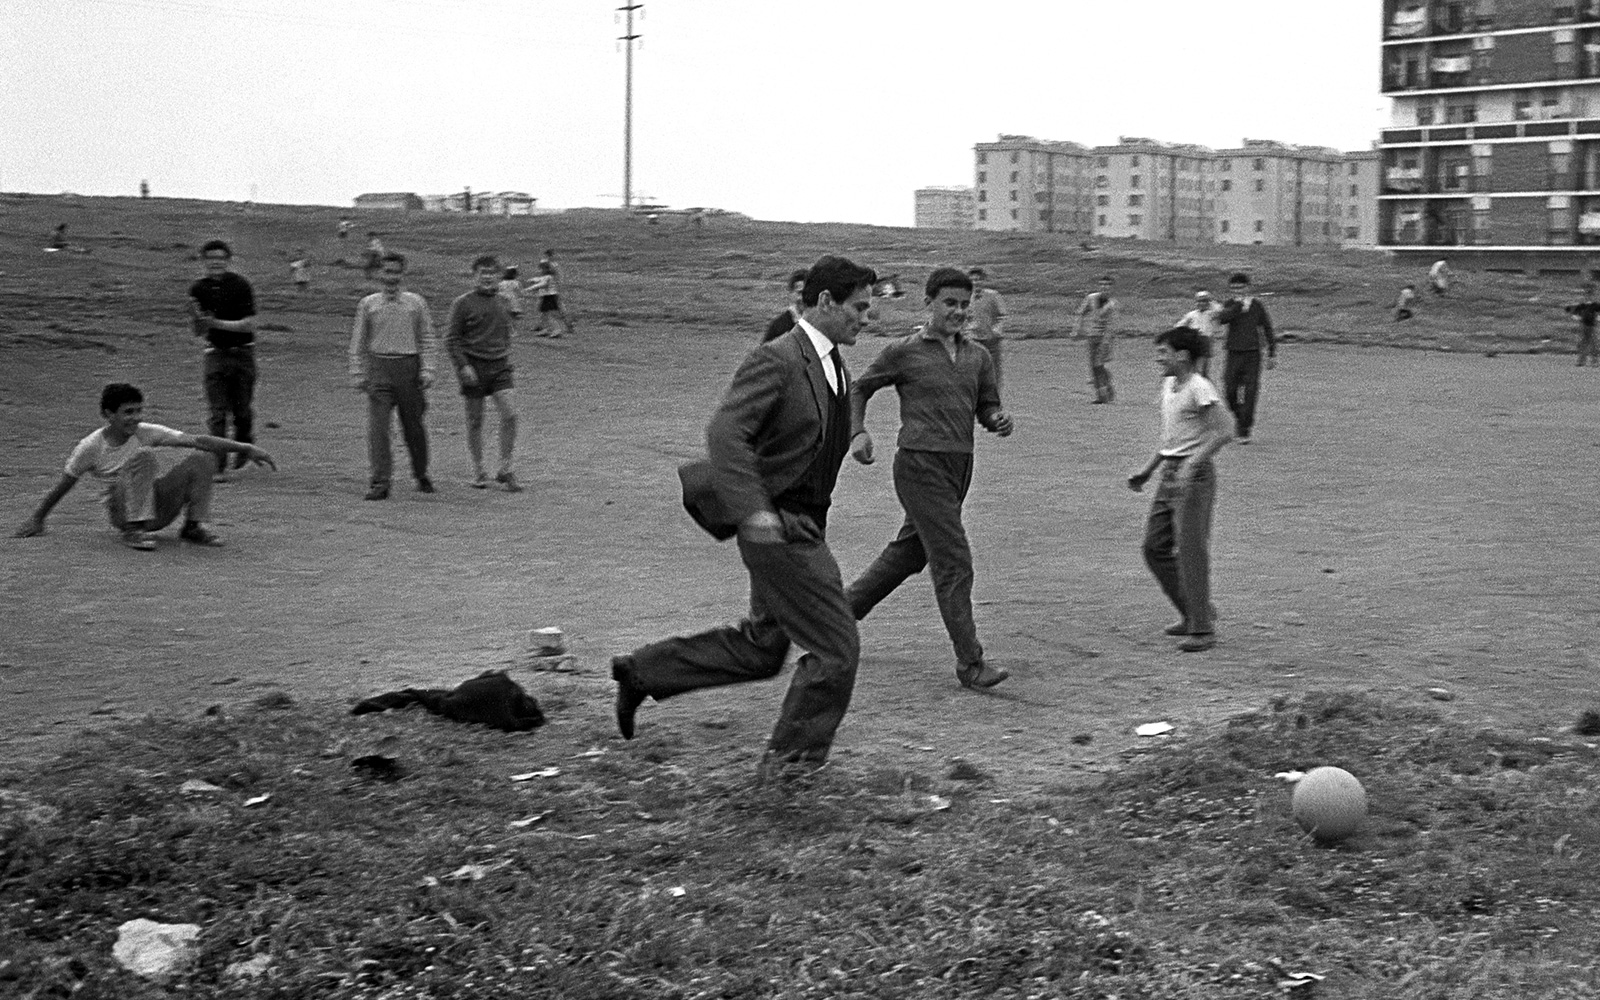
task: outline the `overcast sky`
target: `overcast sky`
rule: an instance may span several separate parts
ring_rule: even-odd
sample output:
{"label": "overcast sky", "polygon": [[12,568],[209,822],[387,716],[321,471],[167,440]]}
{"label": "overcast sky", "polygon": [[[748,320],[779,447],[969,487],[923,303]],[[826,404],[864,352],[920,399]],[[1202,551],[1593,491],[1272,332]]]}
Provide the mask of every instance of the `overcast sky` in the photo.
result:
{"label": "overcast sky", "polygon": [[[769,219],[911,225],[915,187],[972,183],[972,145],[1008,132],[1101,145],[1127,134],[1227,148],[1245,137],[1367,149],[1388,114],[1378,91],[1380,0],[1145,0],[1139,4],[1107,0],[648,0],[635,27],[633,192],[675,206],[714,206]],[[363,191],[526,190],[547,207],[621,204],[624,67],[614,0],[0,0],[0,190],[132,195],[145,177],[158,196],[344,205]]]}

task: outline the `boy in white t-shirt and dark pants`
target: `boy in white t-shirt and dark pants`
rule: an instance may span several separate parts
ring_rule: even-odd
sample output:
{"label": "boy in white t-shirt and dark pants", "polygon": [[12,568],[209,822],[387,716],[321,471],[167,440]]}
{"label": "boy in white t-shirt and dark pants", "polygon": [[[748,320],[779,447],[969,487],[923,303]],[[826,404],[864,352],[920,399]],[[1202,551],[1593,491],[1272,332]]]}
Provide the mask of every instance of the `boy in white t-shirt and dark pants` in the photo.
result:
{"label": "boy in white t-shirt and dark pants", "polygon": [[[222,542],[206,528],[217,456],[232,452],[258,464],[276,468],[269,454],[250,443],[205,435],[192,435],[142,420],[143,394],[132,385],[118,383],[105,386],[101,398],[101,413],[106,425],[81,440],[71,453],[60,481],[44,498],[32,516],[15,533],[16,538],[43,534],[46,517],[82,476],[89,474],[105,483],[104,500],[110,522],[121,531],[124,545],[147,552],[157,547],[151,532],[166,526],[184,512],[187,517],[178,537],[195,544],[218,547]],[[160,476],[154,447],[182,447],[209,453],[190,455]]]}
{"label": "boy in white t-shirt and dark pants", "polygon": [[1148,516],[1143,547],[1144,559],[1164,592],[1180,612],[1181,619],[1164,629],[1167,635],[1183,636],[1179,649],[1198,652],[1215,646],[1215,611],[1211,601],[1209,578],[1209,548],[1216,483],[1212,457],[1235,436],[1235,422],[1214,386],[1196,370],[1210,351],[1206,338],[1194,328],[1178,327],[1156,336],[1156,360],[1164,376],[1160,400],[1162,432],[1160,448],[1143,469],[1127,478],[1129,487],[1138,493],[1159,467],[1161,479]]}

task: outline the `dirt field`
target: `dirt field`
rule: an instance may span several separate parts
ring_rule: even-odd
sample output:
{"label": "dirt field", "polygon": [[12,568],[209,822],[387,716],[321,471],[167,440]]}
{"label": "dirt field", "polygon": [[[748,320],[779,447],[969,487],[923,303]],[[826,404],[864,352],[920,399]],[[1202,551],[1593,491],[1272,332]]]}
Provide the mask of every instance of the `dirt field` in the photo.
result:
{"label": "dirt field", "polygon": [[[598,266],[600,238],[564,230],[579,336],[517,345],[524,495],[469,490],[461,408],[452,385],[433,390],[429,415],[439,493],[365,503],[364,405],[344,384],[344,350],[360,273],[321,265],[313,295],[297,301],[279,258],[313,240],[316,260],[333,259],[332,210],[285,210],[271,217],[214,219],[194,208],[118,208],[121,233],[74,257],[38,253],[52,210],[11,203],[0,224],[0,519],[9,534],[55,480],[73,442],[99,425],[94,401],[104,381],[131,380],[146,390],[148,420],[203,431],[198,355],[181,324],[183,288],[198,272],[189,256],[208,223],[245,244],[236,266],[256,282],[269,328],[260,335],[259,438],[281,470],[240,472],[218,488],[214,522],[228,547],[212,552],[178,544],[169,528],[155,554],[121,548],[86,482],[56,509],[44,538],[0,540],[0,686],[10,717],[0,737],[0,762],[31,759],[82,726],[149,712],[188,714],[282,690],[303,706],[338,710],[356,698],[402,686],[446,686],[501,665],[548,705],[552,725],[528,737],[531,755],[558,757],[617,740],[610,714],[609,657],[640,642],[737,618],[747,589],[735,549],[701,535],[678,506],[674,466],[700,451],[705,420],[763,313],[776,311],[781,235],[739,234],[761,253],[611,234],[607,271]],[[1080,344],[1056,339],[1008,343],[1006,399],[1019,429],[1008,441],[983,436],[966,522],[977,554],[978,624],[992,659],[1014,676],[990,695],[960,690],[927,579],[913,580],[864,623],[861,680],[833,758],[840,768],[920,766],[964,756],[1017,793],[1091,776],[1136,742],[1134,725],[1166,719],[1183,731],[1262,704],[1274,693],[1349,686],[1408,697],[1447,687],[1457,717],[1553,731],[1596,703],[1594,489],[1600,442],[1600,371],[1573,368],[1571,355],[1451,353],[1296,342],[1264,387],[1256,442],[1220,456],[1214,574],[1222,641],[1211,653],[1180,655],[1159,631],[1172,617],[1138,554],[1147,499],[1122,484],[1154,444],[1157,373],[1142,341],[1118,343],[1116,405],[1091,407]],[[783,694],[785,679],[645,705],[631,753],[671,755],[693,770],[753,767]],[[870,422],[885,459],[869,469],[846,462],[829,537],[847,578],[867,565],[901,520],[886,461],[896,410],[887,394],[874,402]],[[465,280],[465,248],[491,238],[441,227],[416,282],[439,315]],[[523,670],[526,630],[549,624],[566,628],[581,668],[568,675]],[[845,356],[860,372],[883,343],[867,337]],[[1298,305],[1288,296],[1273,302],[1280,325],[1293,327]],[[908,231],[853,229],[882,241],[909,241]],[[881,322],[892,329],[911,313],[894,304]],[[547,236],[520,236],[525,261]],[[809,226],[806,251],[829,234]]]}

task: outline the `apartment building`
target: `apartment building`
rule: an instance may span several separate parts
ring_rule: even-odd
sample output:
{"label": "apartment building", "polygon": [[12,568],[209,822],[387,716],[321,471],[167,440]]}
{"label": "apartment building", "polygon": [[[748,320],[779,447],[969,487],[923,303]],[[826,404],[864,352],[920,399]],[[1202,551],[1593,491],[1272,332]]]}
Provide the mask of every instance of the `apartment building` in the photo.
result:
{"label": "apartment building", "polygon": [[1379,156],[1375,151],[1345,153],[1325,147],[1298,146],[1271,140],[1244,140],[1239,148],[1219,151],[1203,146],[1124,136],[1115,144],[1095,147],[1016,136],[1001,136],[998,142],[975,144],[975,228],[994,230],[1049,231],[1105,238],[1125,238],[1186,243],[1254,243],[1288,245],[1372,246],[1376,241]]}
{"label": "apartment building", "polygon": [[1195,243],[1213,241],[1212,213],[1214,208],[1211,187],[1214,152],[1207,147],[1169,143],[1141,137],[1120,137],[1118,144],[1095,147],[1095,236]]}
{"label": "apartment building", "polygon": [[996,142],[975,144],[975,228],[982,230],[1040,231],[1087,237],[1093,234],[1093,155],[1088,148],[1073,142],[1046,141],[1023,135],[1001,135]]}
{"label": "apartment building", "polygon": [[915,190],[914,224],[916,228],[974,229],[975,194],[973,188],[956,186],[935,186]]}
{"label": "apartment building", "polygon": [[1438,257],[1443,246],[1481,265],[1580,270],[1600,239],[1600,0],[1383,0],[1382,89],[1391,100],[1391,127],[1382,130],[1380,142],[1379,244],[1402,254]]}

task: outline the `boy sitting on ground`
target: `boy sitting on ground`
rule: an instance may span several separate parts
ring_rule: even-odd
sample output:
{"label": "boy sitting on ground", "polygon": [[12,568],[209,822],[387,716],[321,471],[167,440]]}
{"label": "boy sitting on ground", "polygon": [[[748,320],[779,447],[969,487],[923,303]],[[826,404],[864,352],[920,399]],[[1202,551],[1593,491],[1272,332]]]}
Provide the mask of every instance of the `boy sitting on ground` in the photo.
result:
{"label": "boy sitting on ground", "polygon": [[216,546],[223,544],[206,526],[217,460],[206,455],[192,454],[159,477],[154,447],[184,447],[219,455],[234,451],[253,463],[276,468],[269,454],[253,444],[205,435],[191,435],[161,425],[142,421],[143,395],[137,387],[114,382],[103,389],[100,406],[105,426],[82,439],[71,453],[60,481],[44,498],[32,516],[15,533],[16,538],[44,534],[46,516],[86,473],[106,483],[104,498],[110,523],[121,531],[123,544],[145,552],[157,548],[152,532],[167,526],[181,513],[187,514],[179,538],[197,545]]}

